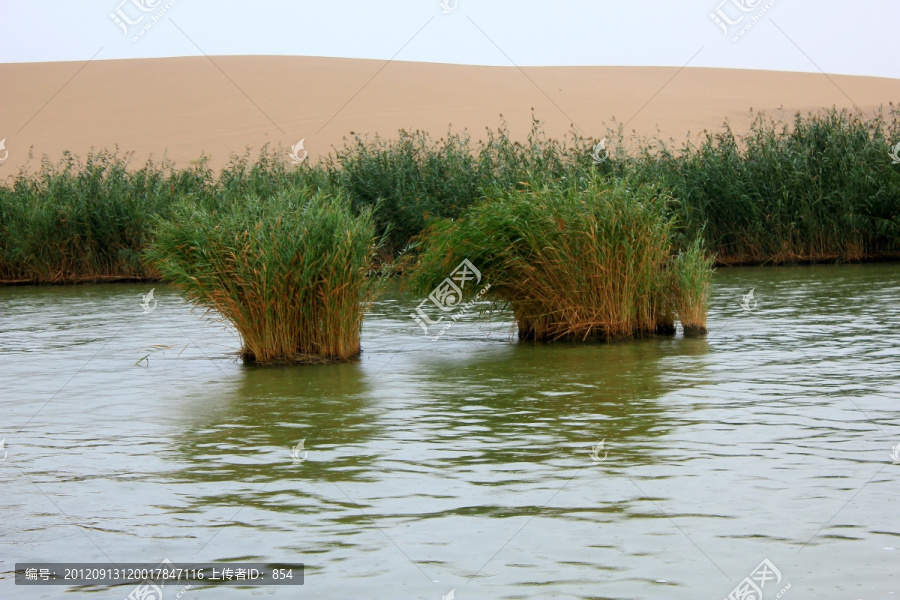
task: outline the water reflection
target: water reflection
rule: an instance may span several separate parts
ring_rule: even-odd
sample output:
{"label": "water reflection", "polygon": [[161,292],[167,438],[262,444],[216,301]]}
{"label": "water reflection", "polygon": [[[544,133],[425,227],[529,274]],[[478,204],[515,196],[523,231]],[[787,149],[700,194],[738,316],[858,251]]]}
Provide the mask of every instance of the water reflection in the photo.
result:
{"label": "water reflection", "polygon": [[[277,367],[271,368],[242,368],[237,375],[233,388],[219,397],[222,407],[214,420],[187,431],[174,442],[177,467],[168,474],[174,482],[198,484],[204,492],[191,497],[190,504],[195,510],[210,506],[254,507],[262,509],[290,511],[294,503],[273,503],[270,498],[294,483],[298,493],[324,481],[364,480],[374,458],[363,452],[353,452],[352,448],[363,448],[380,431],[371,418],[372,407],[365,375],[359,364],[349,363],[306,368]],[[231,489],[221,492],[216,483],[241,483],[240,494]],[[292,449],[304,438],[305,451],[298,454],[299,462],[292,457]],[[278,482],[277,490],[264,486]]]}
{"label": "water reflection", "polygon": [[411,381],[422,393],[417,404],[419,426],[433,432],[435,445],[445,440],[472,451],[459,457],[457,464],[473,461],[501,464],[519,462],[539,464],[558,461],[562,457],[578,455],[585,457],[588,448],[604,438],[610,446],[626,451],[630,439],[664,435],[668,430],[665,407],[657,400],[664,394],[688,382],[672,380],[668,375],[670,361],[685,347],[696,356],[702,346],[694,341],[661,339],[582,347],[569,345],[545,346],[516,343],[512,351],[464,364],[456,359],[422,359]]}

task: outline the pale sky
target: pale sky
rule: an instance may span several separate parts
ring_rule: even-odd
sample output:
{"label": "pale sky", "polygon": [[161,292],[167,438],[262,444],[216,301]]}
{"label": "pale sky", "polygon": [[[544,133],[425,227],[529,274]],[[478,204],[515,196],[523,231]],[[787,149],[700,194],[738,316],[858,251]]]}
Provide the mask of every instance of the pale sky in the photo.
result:
{"label": "pale sky", "polygon": [[[718,67],[813,72],[900,78],[900,1],[892,0],[695,0],[444,0],[451,11],[444,13],[438,0],[328,0],[324,1],[290,0],[32,0],[24,1],[0,0],[0,62],[69,61],[207,55],[303,55],[507,66],[572,65],[628,65]],[[123,31],[109,15],[118,9],[118,14],[138,23]],[[733,22],[726,35],[709,15],[719,9],[719,16]],[[135,42],[131,38],[160,11],[166,13]],[[753,24],[737,42],[730,39],[743,27]]]}

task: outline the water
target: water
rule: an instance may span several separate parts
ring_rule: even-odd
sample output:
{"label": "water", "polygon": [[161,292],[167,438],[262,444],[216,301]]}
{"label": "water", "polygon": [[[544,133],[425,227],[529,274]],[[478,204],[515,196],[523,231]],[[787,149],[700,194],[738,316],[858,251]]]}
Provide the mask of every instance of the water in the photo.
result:
{"label": "water", "polygon": [[[724,598],[766,558],[782,575],[763,589],[766,600],[790,584],[783,598],[899,598],[900,532],[897,515],[900,473],[889,453],[900,440],[900,307],[900,264],[722,269],[715,276],[707,338],[674,337],[606,345],[533,345],[513,339],[509,314],[463,319],[433,342],[407,317],[419,300],[392,290],[365,319],[362,359],[355,363],[314,367],[247,369],[237,359],[234,332],[186,307],[172,289],[156,285],[157,308],[146,314],[139,304],[151,285],[0,288],[0,429],[9,457],[0,464],[0,598],[54,598],[91,593],[90,598],[125,598],[131,586],[83,588],[14,586],[14,562],[260,561],[307,564],[304,588],[190,589],[181,598],[441,598],[454,589],[458,600],[511,598]],[[738,303],[754,287],[757,309],[746,313]],[[303,438],[308,455],[295,465],[290,450]],[[595,463],[590,450],[601,440],[605,443]],[[174,598],[179,587],[166,587],[166,598]]]}

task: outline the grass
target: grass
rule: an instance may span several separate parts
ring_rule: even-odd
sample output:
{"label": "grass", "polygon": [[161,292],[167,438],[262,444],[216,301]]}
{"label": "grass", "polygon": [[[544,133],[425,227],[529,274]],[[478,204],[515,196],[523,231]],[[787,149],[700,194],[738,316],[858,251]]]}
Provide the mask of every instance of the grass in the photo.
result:
{"label": "grass", "polygon": [[887,148],[900,140],[900,121],[897,109],[891,106],[886,119],[881,113],[867,118],[840,110],[795,117],[790,123],[756,115],[748,134],[738,138],[726,124],[722,131],[707,134],[698,145],[686,144],[677,152],[658,141],[643,146],[637,155],[624,158],[611,166],[617,173],[660,186],[679,200],[676,212],[685,232],[701,233],[708,247],[716,252],[722,264],[752,264],[803,261],[855,261],[900,256],[900,168],[891,164]]}
{"label": "grass", "polygon": [[88,156],[84,163],[67,153],[58,164],[43,161],[40,169],[32,174],[20,173],[9,186],[0,186],[0,281],[43,282],[63,282],[153,278],[156,273],[141,262],[140,253],[149,241],[152,220],[158,215],[168,215],[177,197],[209,185],[206,176],[199,170],[176,171],[168,164],[148,163],[138,170],[128,169],[130,157],[102,151]]}
{"label": "grass", "polygon": [[360,332],[363,312],[385,278],[367,276],[377,248],[372,211],[354,215],[345,196],[307,187],[289,188],[271,196],[249,195],[230,197],[217,208],[204,207],[195,202],[183,202],[171,219],[158,219],[155,240],[145,253],[164,279],[180,289],[192,303],[215,311],[234,326],[242,340],[241,356],[246,362],[262,364],[346,361],[360,354]]}
{"label": "grass", "polygon": [[575,135],[559,141],[547,138],[536,119],[525,141],[514,141],[504,125],[475,143],[464,131],[435,140],[424,132],[401,132],[394,140],[355,138],[316,165],[290,166],[283,153],[263,148],[257,157],[236,154],[219,173],[212,173],[204,158],[188,169],[177,170],[165,161],[132,168],[130,154],[93,152],[83,162],[67,153],[56,165],[45,158],[35,173],[21,173],[0,189],[0,282],[64,282],[159,278],[155,265],[141,260],[142,251],[154,241],[154,222],[174,218],[174,207],[188,202],[209,211],[249,194],[268,198],[290,188],[302,187],[346,195],[355,214],[371,212],[377,235],[386,237],[377,261],[390,262],[435,219],[457,219],[486,198],[545,186],[582,186],[595,175],[642,183],[675,200],[666,207],[682,240],[701,239],[719,264],[753,264],[804,261],[853,261],[900,257],[900,166],[891,164],[887,148],[900,141],[900,114],[892,104],[886,112],[868,116],[833,110],[778,120],[755,114],[748,135],[738,136],[727,125],[679,148],[658,138],[625,138],[622,131],[606,133],[611,156],[596,166],[589,156],[594,141]]}
{"label": "grass", "polygon": [[388,256],[396,256],[413,238],[424,230],[429,218],[451,218],[459,215],[475,202],[484,197],[486,189],[515,189],[520,182],[537,176],[554,179],[569,175],[576,158],[588,156],[566,143],[547,139],[535,119],[525,143],[513,141],[505,124],[496,131],[487,130],[485,141],[474,143],[467,133],[448,133],[446,138],[435,140],[427,133],[401,131],[395,140],[374,137],[371,141],[358,136],[324,162],[331,181],[349,194],[355,208],[370,207],[375,211],[379,231],[387,235]]}
{"label": "grass", "polygon": [[[537,340],[619,338],[674,331],[674,312],[678,312],[690,327],[705,321],[707,292],[711,263],[698,243],[686,252],[675,254],[675,222],[670,212],[671,199],[648,186],[594,176],[585,182],[543,186],[532,191],[506,192],[476,205],[458,219],[435,221],[421,238],[422,251],[412,275],[412,287],[423,294],[435,286],[464,258],[475,264],[491,287],[487,297],[510,304],[522,339]],[[683,280],[691,282],[691,287],[674,286]]]}
{"label": "grass", "polygon": [[176,170],[171,163],[149,161],[137,169],[131,167],[131,154],[104,151],[92,152],[83,161],[68,153],[56,164],[44,158],[39,169],[30,173],[20,172],[8,186],[0,184],[0,282],[47,283],[139,279],[156,279],[160,276],[153,265],[141,260],[141,254],[152,240],[155,220],[172,218],[175,205],[188,201],[204,206],[215,206],[245,194],[272,194],[291,186],[327,187],[327,173],[306,169],[289,170],[276,154],[264,147],[252,162],[248,154],[233,156],[228,164],[217,176],[210,170],[205,159],[198,160],[190,169]]}
{"label": "grass", "polygon": [[669,270],[671,281],[669,290],[671,307],[681,322],[686,335],[701,335],[707,333],[706,320],[709,304],[709,289],[713,272],[714,257],[705,250],[702,240],[698,238],[685,249],[679,251],[672,258]]}

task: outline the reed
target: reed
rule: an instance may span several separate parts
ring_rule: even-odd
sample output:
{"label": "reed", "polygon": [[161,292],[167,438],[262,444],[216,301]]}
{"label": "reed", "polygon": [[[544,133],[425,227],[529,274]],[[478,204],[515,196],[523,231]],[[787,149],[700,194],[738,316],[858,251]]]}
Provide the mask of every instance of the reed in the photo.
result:
{"label": "reed", "polygon": [[147,163],[139,169],[129,169],[130,154],[101,151],[89,154],[84,162],[67,153],[57,164],[44,159],[40,169],[32,173],[19,172],[10,186],[0,186],[0,281],[59,282],[154,278],[155,273],[140,261],[140,253],[149,240],[152,222],[156,216],[169,214],[176,198],[183,194],[202,189],[210,184],[202,169],[176,171],[170,163]]}
{"label": "reed", "polygon": [[574,135],[572,141],[547,139],[538,120],[533,119],[531,130],[524,142],[513,141],[505,122],[495,131],[488,129],[483,141],[473,142],[468,133],[448,133],[446,138],[435,139],[425,132],[400,131],[396,139],[357,137],[325,161],[331,182],[347,192],[355,208],[370,207],[375,211],[379,232],[387,234],[387,254],[394,256],[425,228],[429,218],[452,218],[461,214],[476,201],[484,197],[487,189],[516,189],[524,181],[536,178],[546,181],[555,181],[573,175],[572,166],[589,164],[588,154]]}
{"label": "reed", "polygon": [[167,161],[131,167],[131,153],[91,152],[83,162],[68,153],[55,165],[45,158],[35,173],[20,172],[9,184],[0,184],[0,282],[62,282],[157,278],[159,274],[139,257],[153,238],[153,222],[174,217],[173,206],[186,201],[209,210],[249,194],[267,198],[293,187],[342,192],[356,212],[372,211],[378,235],[387,237],[377,260],[390,263],[434,219],[461,217],[477,202],[507,193],[551,186],[581,185],[594,176],[624,179],[656,188],[657,193],[677,199],[666,206],[684,240],[701,237],[719,264],[753,264],[804,261],[851,261],[900,257],[900,167],[892,163],[887,150],[900,141],[900,112],[891,104],[886,111],[869,116],[834,110],[795,116],[790,120],[754,115],[748,134],[738,137],[728,125],[680,147],[658,138],[625,138],[622,130],[605,132],[611,154],[597,165],[589,157],[593,141],[574,134],[561,140],[548,139],[535,119],[525,141],[515,141],[504,123],[475,143],[467,133],[449,133],[438,141],[423,132],[402,132],[394,139],[357,137],[317,164],[289,165],[282,150],[262,149],[256,157],[235,154],[221,172],[213,173],[203,158],[190,168],[177,170]]}
{"label": "reed", "polygon": [[709,304],[709,291],[713,269],[714,257],[705,250],[702,239],[698,238],[685,249],[679,251],[672,258],[671,266],[669,270],[672,281],[670,287],[671,306],[683,327],[685,335],[701,335],[707,333],[706,321]]}
{"label": "reed", "polygon": [[657,140],[613,165],[617,173],[657,185],[680,200],[675,209],[683,230],[701,235],[722,264],[751,264],[802,261],[853,261],[900,256],[900,170],[891,163],[888,148],[900,141],[900,117],[896,108],[890,105],[886,118],[882,113],[867,116],[834,110],[795,116],[792,121],[778,120],[757,113],[747,134],[737,137],[726,123],[721,131],[706,134],[699,144],[687,143],[678,151]]}
{"label": "reed", "polygon": [[327,163],[331,179],[350,196],[355,209],[371,208],[374,212],[379,232],[387,236],[389,254],[394,254],[423,229],[428,217],[452,217],[479,196],[482,177],[467,136],[461,134],[448,136],[446,140],[435,141],[422,131],[412,132],[400,131],[397,140],[388,140],[376,137],[372,141],[357,137],[352,143],[337,152]]}
{"label": "reed", "polygon": [[[411,286],[422,294],[439,283],[460,261],[467,258],[480,269],[491,286],[487,298],[510,303],[522,339],[544,340],[601,338],[613,339],[674,330],[670,269],[689,262],[674,257],[674,220],[668,215],[670,199],[646,186],[633,186],[628,182],[594,177],[581,184],[550,185],[529,192],[506,192],[477,205],[458,219],[435,221],[421,237],[422,251],[411,279]],[[701,313],[705,323],[705,306],[690,306],[692,319]],[[680,295],[684,303],[691,301],[688,293]]]}
{"label": "reed", "polygon": [[360,330],[364,310],[386,279],[368,276],[377,246],[371,210],[354,215],[345,196],[307,188],[290,188],[268,197],[255,196],[228,197],[216,208],[199,206],[194,201],[181,204],[171,219],[158,219],[156,237],[145,254],[165,280],[182,290],[189,302],[215,311],[234,326],[242,340],[241,355],[245,362],[261,364],[346,361],[360,354]]}

